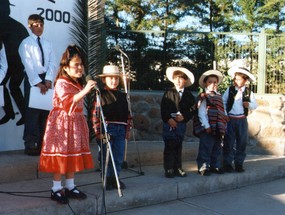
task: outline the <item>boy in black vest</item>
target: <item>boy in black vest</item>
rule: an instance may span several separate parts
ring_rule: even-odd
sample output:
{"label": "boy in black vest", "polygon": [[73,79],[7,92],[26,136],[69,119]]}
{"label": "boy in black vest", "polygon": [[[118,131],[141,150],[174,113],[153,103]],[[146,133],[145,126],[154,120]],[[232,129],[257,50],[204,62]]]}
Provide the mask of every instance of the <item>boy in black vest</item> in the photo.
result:
{"label": "boy in black vest", "polygon": [[195,98],[188,87],[194,83],[194,75],[190,71],[185,68],[181,67],[168,67],[166,71],[167,78],[174,84],[174,87],[166,91],[163,96],[161,103],[161,115],[163,122],[163,139],[165,144],[164,153],[164,163],[165,177],[169,178],[173,178],[174,176],[185,177],[186,175],[185,171],[182,168],[182,144],[184,136],[186,129],[186,124],[192,117],[194,113]]}
{"label": "boy in black vest", "polygon": [[[257,104],[254,95],[254,93],[250,91],[250,89],[245,86],[248,81],[254,81],[255,83],[255,78],[243,64],[232,67],[227,73],[233,78],[234,86],[230,86],[226,91],[223,96],[223,100],[230,120],[227,125],[227,131],[224,139],[223,154],[223,168],[225,172],[233,172],[234,170],[237,172],[244,172],[243,164],[246,156],[246,147],[248,143],[248,124],[247,120],[248,110],[252,110],[257,108]],[[235,170],[232,165],[234,161]]]}

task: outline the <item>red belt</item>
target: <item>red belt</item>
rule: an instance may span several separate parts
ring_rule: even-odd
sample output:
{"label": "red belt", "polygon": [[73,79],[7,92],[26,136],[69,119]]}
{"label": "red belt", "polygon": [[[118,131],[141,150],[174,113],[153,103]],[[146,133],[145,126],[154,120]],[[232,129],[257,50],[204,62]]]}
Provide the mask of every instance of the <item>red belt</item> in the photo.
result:
{"label": "red belt", "polygon": [[235,116],[233,115],[229,115],[229,118],[237,119],[246,118],[246,116],[244,115],[239,115]]}

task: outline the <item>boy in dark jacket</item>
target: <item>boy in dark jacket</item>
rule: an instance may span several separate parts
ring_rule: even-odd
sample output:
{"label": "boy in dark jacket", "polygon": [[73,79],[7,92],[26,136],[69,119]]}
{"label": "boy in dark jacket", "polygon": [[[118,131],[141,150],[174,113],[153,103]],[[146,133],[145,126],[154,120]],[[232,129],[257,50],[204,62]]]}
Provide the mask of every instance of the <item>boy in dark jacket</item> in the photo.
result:
{"label": "boy in dark jacket", "polygon": [[174,87],[166,91],[163,96],[161,103],[161,115],[163,122],[163,139],[165,144],[164,153],[164,163],[165,177],[169,178],[173,178],[175,176],[184,177],[187,175],[182,168],[182,144],[184,136],[186,129],[186,124],[192,117],[194,113],[195,99],[188,87],[194,83],[194,77],[192,73],[185,68],[181,67],[169,67],[166,71],[167,78],[174,84]]}

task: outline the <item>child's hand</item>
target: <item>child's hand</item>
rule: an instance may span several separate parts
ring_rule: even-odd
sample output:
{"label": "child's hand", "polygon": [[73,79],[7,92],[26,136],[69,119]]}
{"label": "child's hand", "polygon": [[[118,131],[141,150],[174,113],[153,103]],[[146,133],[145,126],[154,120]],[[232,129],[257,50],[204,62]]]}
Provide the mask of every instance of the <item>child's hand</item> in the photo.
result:
{"label": "child's hand", "polygon": [[125,138],[125,139],[129,140],[131,135],[130,132],[131,131],[126,131]]}
{"label": "child's hand", "polygon": [[182,114],[179,115],[178,114],[175,118],[175,121],[180,122],[184,120],[184,118]]}
{"label": "child's hand", "polygon": [[210,134],[212,131],[211,132],[211,127],[208,128],[204,130],[206,130],[206,133]]}
{"label": "child's hand", "polygon": [[46,87],[47,86],[41,83],[39,83],[36,85],[39,89],[40,87],[40,91],[42,95],[45,95],[48,90],[48,88]]}
{"label": "child's hand", "polygon": [[104,138],[104,135],[102,134],[96,134],[96,139],[99,139],[100,140]]}
{"label": "child's hand", "polygon": [[89,92],[96,87],[97,82],[93,80],[89,80],[86,85],[85,88],[87,91],[88,92]]}
{"label": "child's hand", "polygon": [[177,127],[177,123],[174,119],[170,118],[168,121],[169,126],[173,129],[175,129]]}
{"label": "child's hand", "polygon": [[243,102],[243,106],[246,108],[250,107],[249,106],[249,102]]}
{"label": "child's hand", "polygon": [[47,80],[46,79],[45,84],[46,88],[48,89],[52,89],[52,82]]}

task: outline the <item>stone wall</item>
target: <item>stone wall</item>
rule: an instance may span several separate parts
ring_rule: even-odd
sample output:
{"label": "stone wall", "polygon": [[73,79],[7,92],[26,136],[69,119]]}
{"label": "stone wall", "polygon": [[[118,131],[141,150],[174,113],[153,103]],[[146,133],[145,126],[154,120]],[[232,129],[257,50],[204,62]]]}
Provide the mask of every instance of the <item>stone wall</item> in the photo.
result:
{"label": "stone wall", "polygon": [[[249,113],[248,119],[250,139],[248,149],[252,152],[260,154],[285,155],[285,95],[269,95],[255,95],[258,105],[257,109]],[[163,93],[162,91],[133,91],[130,96],[133,118],[135,139],[139,141],[141,140],[146,141],[162,141],[162,122],[160,114],[160,104]],[[192,120],[188,124],[187,132],[185,136],[185,141],[195,142],[199,140],[192,134]]]}

